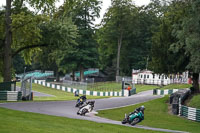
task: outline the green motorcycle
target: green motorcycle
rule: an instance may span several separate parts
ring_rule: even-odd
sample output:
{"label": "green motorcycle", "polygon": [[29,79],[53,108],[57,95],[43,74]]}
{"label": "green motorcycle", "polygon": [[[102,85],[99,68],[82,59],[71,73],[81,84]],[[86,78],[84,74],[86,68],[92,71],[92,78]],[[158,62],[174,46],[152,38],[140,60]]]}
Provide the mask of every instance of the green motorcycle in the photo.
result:
{"label": "green motorcycle", "polygon": [[128,123],[132,125],[134,125],[142,121],[143,119],[144,121],[144,113],[143,115],[142,111],[138,111],[140,112],[136,112],[129,114],[129,115],[128,117],[125,113],[125,118],[123,119],[122,124],[124,124]]}

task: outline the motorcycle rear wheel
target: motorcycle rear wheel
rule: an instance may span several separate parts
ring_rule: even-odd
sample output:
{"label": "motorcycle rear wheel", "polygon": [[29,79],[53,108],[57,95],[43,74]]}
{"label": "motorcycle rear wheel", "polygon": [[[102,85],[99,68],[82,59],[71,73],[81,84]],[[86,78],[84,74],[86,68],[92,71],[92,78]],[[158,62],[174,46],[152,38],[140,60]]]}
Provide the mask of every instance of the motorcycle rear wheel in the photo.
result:
{"label": "motorcycle rear wheel", "polygon": [[134,125],[140,122],[140,119],[139,118],[135,118],[131,123],[131,125]]}
{"label": "motorcycle rear wheel", "polygon": [[86,116],[84,115],[88,112],[87,109],[83,109],[81,115],[82,115]]}

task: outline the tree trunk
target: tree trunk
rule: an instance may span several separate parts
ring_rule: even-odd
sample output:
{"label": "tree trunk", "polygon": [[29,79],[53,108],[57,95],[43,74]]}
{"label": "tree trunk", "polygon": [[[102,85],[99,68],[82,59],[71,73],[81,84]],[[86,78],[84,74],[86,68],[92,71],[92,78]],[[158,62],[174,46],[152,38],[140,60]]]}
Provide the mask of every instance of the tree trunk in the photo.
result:
{"label": "tree trunk", "polygon": [[199,87],[199,73],[193,73],[192,78],[193,83],[192,84],[194,88],[194,93],[199,93],[200,92]]}
{"label": "tree trunk", "polygon": [[121,32],[119,37],[118,40],[118,45],[117,58],[117,63],[116,72],[116,76],[119,76],[120,66],[120,54],[122,42],[122,32]]}
{"label": "tree trunk", "polygon": [[72,81],[75,81],[75,71],[73,69],[72,74]]}
{"label": "tree trunk", "polygon": [[83,82],[84,82],[84,70],[82,66],[80,66],[80,81]]}
{"label": "tree trunk", "polygon": [[58,68],[56,66],[56,81],[59,82],[60,81]]}
{"label": "tree trunk", "polygon": [[12,56],[11,49],[12,39],[11,24],[11,0],[6,0],[6,36],[4,48],[4,63],[3,61],[4,65],[3,63],[4,69],[3,67],[4,71],[3,69],[4,75],[3,75],[4,77],[4,82],[7,81],[11,81],[11,68]]}

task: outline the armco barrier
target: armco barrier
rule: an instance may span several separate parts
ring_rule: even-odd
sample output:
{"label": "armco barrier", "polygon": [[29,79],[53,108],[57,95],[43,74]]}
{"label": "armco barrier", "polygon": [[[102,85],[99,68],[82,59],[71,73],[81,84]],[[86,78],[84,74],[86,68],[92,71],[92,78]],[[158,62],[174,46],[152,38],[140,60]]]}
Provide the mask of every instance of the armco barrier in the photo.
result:
{"label": "armco barrier", "polygon": [[[181,89],[168,89],[162,90],[158,89],[154,89],[153,91],[153,95],[171,95],[171,94],[176,92]],[[189,88],[184,88],[187,89]]]}
{"label": "armco barrier", "polygon": [[20,91],[0,91],[0,100],[13,101],[21,100],[22,98],[22,92]]}
{"label": "armco barrier", "polygon": [[[190,120],[191,120],[195,121],[200,122],[200,109],[188,107],[181,104],[182,100],[180,97],[179,101],[179,105],[178,103],[179,112],[178,113],[179,115],[184,117]],[[168,89],[166,90],[154,89],[153,92],[154,95],[169,95],[178,91],[179,90],[181,89],[170,89],[172,90]],[[188,88],[185,89],[189,90]]]}
{"label": "armco barrier", "polygon": [[[55,84],[45,82],[45,81],[38,80],[34,80],[33,83],[39,84],[44,86],[60,90],[72,93],[75,93],[75,91],[78,91],[79,94],[84,95],[99,96],[129,96],[129,92],[128,90],[124,90],[120,92],[112,91],[114,92],[106,92],[94,91],[84,90],[73,88],[71,88]],[[131,95],[135,94],[135,89],[132,89],[131,91]]]}
{"label": "armco barrier", "polygon": [[154,89],[153,91],[153,95],[169,95],[173,93],[178,91],[178,89],[165,89],[167,90]]}
{"label": "armco barrier", "polygon": [[195,121],[200,122],[200,109],[188,107],[183,105],[179,105],[180,109],[179,113],[180,111],[180,114],[179,115],[184,117],[190,120],[191,120]]}

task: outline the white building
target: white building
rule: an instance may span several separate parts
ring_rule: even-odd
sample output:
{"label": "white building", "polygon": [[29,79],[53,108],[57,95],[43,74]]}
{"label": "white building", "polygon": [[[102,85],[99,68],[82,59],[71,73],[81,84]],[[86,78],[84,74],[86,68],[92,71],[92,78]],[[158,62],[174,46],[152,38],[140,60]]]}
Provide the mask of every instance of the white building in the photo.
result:
{"label": "white building", "polygon": [[140,71],[141,70],[134,70],[133,68],[132,73],[132,82],[135,84],[144,84],[161,85],[166,85],[174,83],[188,83],[189,79],[188,78],[188,72],[185,72],[181,74],[172,75],[174,74],[167,75],[163,74],[156,74],[153,72],[148,70],[144,70]]}

